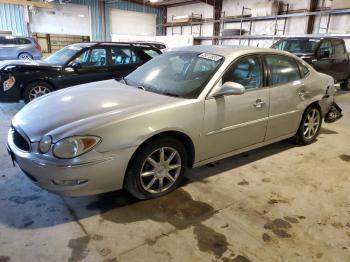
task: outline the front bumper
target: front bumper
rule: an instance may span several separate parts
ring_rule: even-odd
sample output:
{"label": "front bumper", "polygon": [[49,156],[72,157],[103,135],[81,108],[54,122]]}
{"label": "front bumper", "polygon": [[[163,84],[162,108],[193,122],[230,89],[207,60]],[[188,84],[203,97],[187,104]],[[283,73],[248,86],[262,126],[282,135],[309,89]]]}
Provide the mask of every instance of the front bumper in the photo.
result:
{"label": "front bumper", "polygon": [[[9,132],[8,139],[8,150],[14,162],[16,162],[23,172],[37,185],[49,191],[68,196],[77,196],[92,195],[117,190],[123,188],[123,181],[128,162],[128,158],[131,156],[134,149],[125,149],[112,155],[101,154],[100,158],[89,161],[71,164],[62,164],[58,159],[57,162],[48,161],[40,157],[40,154],[31,152],[24,152],[17,148],[12,139],[11,132]],[[75,185],[58,184],[57,181],[76,181]]]}

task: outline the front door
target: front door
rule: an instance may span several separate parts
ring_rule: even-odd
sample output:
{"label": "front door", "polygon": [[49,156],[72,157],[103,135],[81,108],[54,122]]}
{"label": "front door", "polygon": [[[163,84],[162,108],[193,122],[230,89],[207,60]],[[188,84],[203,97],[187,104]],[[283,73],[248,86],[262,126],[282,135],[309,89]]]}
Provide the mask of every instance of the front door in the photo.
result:
{"label": "front door", "polygon": [[108,49],[104,47],[97,47],[86,50],[77,58],[70,63],[76,62],[80,62],[81,68],[74,70],[70,67],[68,67],[65,69],[65,75],[61,80],[64,87],[82,84],[92,82],[110,79],[112,78],[109,73],[108,58]]}
{"label": "front door", "polygon": [[333,52],[332,43],[330,39],[325,39],[324,41],[323,39],[317,52],[317,58],[313,65],[316,70],[323,73],[333,76],[334,73],[332,64],[333,62],[333,56],[334,56]]}
{"label": "front door", "polygon": [[199,159],[203,160],[253,145],[264,141],[267,126],[269,102],[269,96],[268,89],[264,87],[264,80],[262,63],[258,56],[247,56],[239,60],[231,66],[223,76],[220,84],[227,82],[234,82],[242,84],[246,90],[244,94],[240,95],[233,95],[215,98],[210,98],[205,101],[204,131],[200,139],[200,146]]}
{"label": "front door", "polygon": [[332,64],[333,70],[333,77],[337,80],[343,80],[348,78],[349,68],[349,60],[348,55],[346,51],[345,45],[343,40],[339,39],[332,39],[333,47],[334,47],[334,51],[333,66]]}

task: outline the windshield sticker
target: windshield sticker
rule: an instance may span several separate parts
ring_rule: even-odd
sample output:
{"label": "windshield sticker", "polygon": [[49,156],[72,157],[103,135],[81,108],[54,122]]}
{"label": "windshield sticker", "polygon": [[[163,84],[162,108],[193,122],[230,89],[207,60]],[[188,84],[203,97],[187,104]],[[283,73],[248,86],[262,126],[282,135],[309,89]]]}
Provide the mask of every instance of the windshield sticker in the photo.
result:
{"label": "windshield sticker", "polygon": [[207,53],[201,53],[199,56],[199,57],[207,59],[213,61],[217,62],[218,61],[222,59],[224,57],[216,55]]}

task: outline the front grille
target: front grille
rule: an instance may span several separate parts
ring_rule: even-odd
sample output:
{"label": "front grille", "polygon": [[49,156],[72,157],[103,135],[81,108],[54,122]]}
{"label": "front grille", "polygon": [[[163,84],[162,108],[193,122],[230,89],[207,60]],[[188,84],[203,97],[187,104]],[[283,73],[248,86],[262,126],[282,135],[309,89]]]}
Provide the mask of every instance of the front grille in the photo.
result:
{"label": "front grille", "polygon": [[12,128],[12,133],[13,141],[16,147],[23,151],[28,152],[30,151],[30,143],[25,139],[23,135],[18,132],[13,126]]}

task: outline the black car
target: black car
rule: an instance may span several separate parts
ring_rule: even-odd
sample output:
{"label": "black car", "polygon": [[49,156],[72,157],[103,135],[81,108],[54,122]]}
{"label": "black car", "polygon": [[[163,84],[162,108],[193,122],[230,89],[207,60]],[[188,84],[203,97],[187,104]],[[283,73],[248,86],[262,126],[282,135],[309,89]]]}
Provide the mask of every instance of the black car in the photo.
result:
{"label": "black car", "polygon": [[342,89],[346,90],[350,90],[350,56],[347,52],[344,40],[340,38],[330,37],[325,38],[293,38],[283,39],[275,43],[272,47],[278,49],[290,52],[298,56],[310,64],[318,71],[329,75],[339,82]]}
{"label": "black car", "polygon": [[67,46],[43,61],[9,61],[0,63],[0,102],[16,102],[22,99],[26,102],[53,91],[71,86],[97,81],[111,79],[121,79],[130,73],[138,67],[161,53],[160,50],[150,45],[135,43],[80,43]]}

